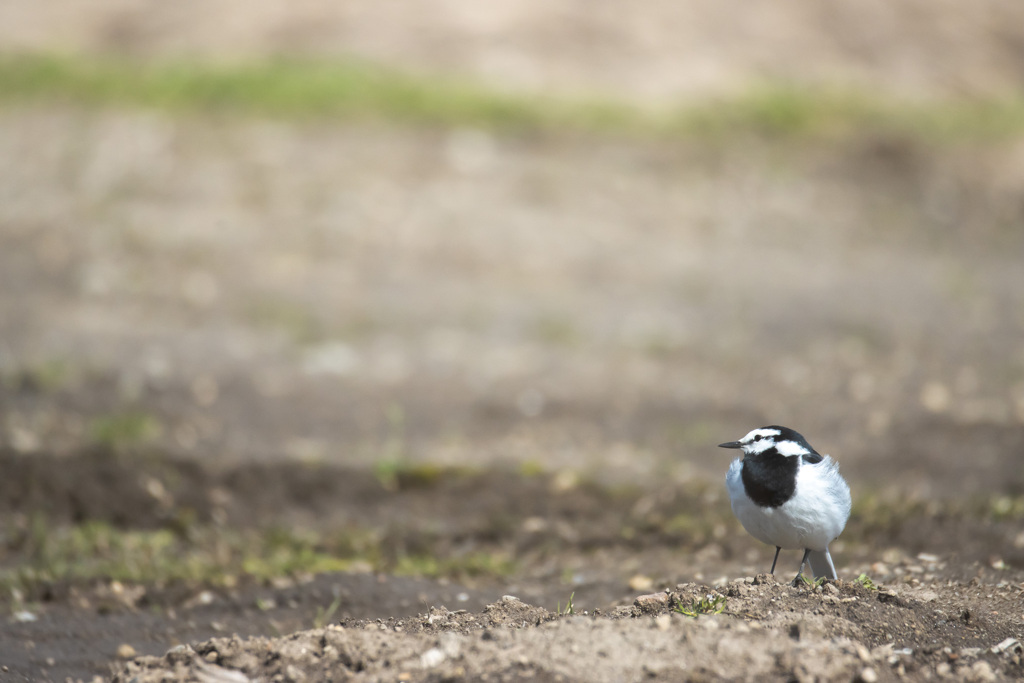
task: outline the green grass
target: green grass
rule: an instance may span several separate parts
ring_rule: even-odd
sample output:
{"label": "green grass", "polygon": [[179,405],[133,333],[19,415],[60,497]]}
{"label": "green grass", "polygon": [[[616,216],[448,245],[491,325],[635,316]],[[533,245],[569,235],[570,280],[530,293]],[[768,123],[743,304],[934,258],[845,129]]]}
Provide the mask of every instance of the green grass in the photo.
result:
{"label": "green grass", "polygon": [[0,585],[25,588],[50,582],[84,582],[99,579],[136,583],[194,582],[216,585],[231,585],[244,575],[261,580],[275,577],[331,571],[343,571],[351,565],[353,558],[335,557],[318,545],[318,537],[273,530],[266,533],[227,532],[211,528],[194,529],[186,536],[169,529],[147,530],[121,530],[104,523],[92,522],[66,527],[52,527],[37,516],[17,544],[11,559],[20,560],[16,566],[0,570]]}
{"label": "green grass", "polygon": [[396,575],[419,576],[434,578],[445,576],[472,577],[500,577],[510,575],[515,569],[515,564],[501,553],[476,552],[452,557],[441,557],[425,554],[400,555],[395,564],[390,567],[390,571]]}
{"label": "green grass", "polygon": [[[342,571],[371,571],[391,574],[464,579],[474,577],[503,578],[540,563],[576,556],[581,550],[550,531],[532,535],[528,546],[519,545],[521,521],[512,511],[481,517],[475,531],[478,541],[468,546],[430,519],[411,520],[391,526],[369,523],[310,529],[276,527],[277,518],[245,528],[226,528],[196,520],[184,507],[159,529],[123,529],[99,521],[54,524],[40,512],[29,509],[0,521],[0,602],[20,602],[45,593],[45,588],[56,584],[89,585],[96,581],[115,580],[130,584],[165,585],[174,581],[210,587]],[[743,544],[756,544],[738,526],[724,498],[715,503],[705,502],[706,484],[692,483],[679,490],[678,500],[639,515],[630,512],[644,493],[638,489],[604,487],[583,478],[572,494],[590,493],[579,501],[592,501],[583,509],[606,510],[629,525],[624,543],[639,552],[649,547],[699,548],[714,537],[713,529],[720,524],[742,536]],[[864,494],[859,497],[844,539],[851,548],[879,545],[925,517],[936,520],[974,519],[1013,524],[1024,518],[1024,496],[973,497],[940,503],[903,497]],[[377,472],[383,486],[396,492],[431,490],[455,495],[472,487],[496,485],[474,470],[398,461]],[[135,455],[117,460],[121,467],[139,466],[140,479],[157,471],[170,492],[178,490],[170,463],[155,471],[153,465]],[[115,441],[146,432],[135,427],[136,419],[100,422],[107,437]],[[687,616],[712,613],[725,605],[712,598],[679,608]],[[545,476],[542,469],[532,464],[523,479]],[[396,406],[389,412],[395,425],[402,423],[401,411]],[[611,524],[603,543],[618,543]],[[571,581],[573,572],[567,569],[562,580]],[[556,514],[574,514],[572,506]],[[856,580],[869,589],[866,576]]]}
{"label": "green grass", "polygon": [[81,373],[79,369],[75,368],[67,361],[63,359],[51,359],[15,368],[7,369],[0,373],[0,386],[15,390],[34,390],[48,394],[56,393],[66,389],[75,382]]}
{"label": "green grass", "polygon": [[313,628],[318,629],[323,628],[329,624],[332,620],[334,615],[341,604],[341,596],[336,596],[329,606],[325,608],[318,606],[313,622]]}
{"label": "green grass", "polygon": [[822,576],[810,579],[802,573],[798,575],[804,584],[808,586],[813,588],[817,588],[823,585],[826,581],[826,577]]}
{"label": "green grass", "polygon": [[299,577],[331,572],[371,571],[404,575],[456,578],[506,576],[514,570],[514,564],[501,554],[482,552],[437,557],[424,554],[408,554],[373,529],[351,528],[329,533],[278,528],[243,530],[222,529],[211,526],[193,526],[188,529],[124,530],[99,521],[67,526],[50,525],[44,517],[36,515],[22,528],[10,526],[1,533],[4,543],[3,564],[0,568],[0,601],[33,593],[37,589],[57,583],[88,584],[99,579],[133,584],[164,585],[174,582],[214,586],[232,586],[245,581],[265,581],[281,577]]}
{"label": "green grass", "polygon": [[148,414],[137,411],[126,412],[96,417],[89,422],[88,430],[91,440],[95,443],[113,447],[137,445],[158,439],[162,432],[162,426],[158,419]]}
{"label": "green grass", "polygon": [[565,607],[563,608],[559,601],[556,605],[556,614],[560,616],[571,616],[575,614],[574,597],[574,592],[571,592],[567,600]]}
{"label": "green grass", "polygon": [[323,326],[313,313],[299,303],[269,298],[252,302],[245,306],[241,314],[246,321],[263,329],[278,331],[289,338],[295,345],[306,346],[323,341],[326,337]]}
{"label": "green grass", "polygon": [[1024,495],[1011,496],[1003,495],[998,496],[973,494],[962,498],[941,501],[887,494],[882,495],[868,491],[855,498],[849,529],[860,536],[883,533],[902,527],[909,520],[927,518],[944,520],[957,519],[985,520],[993,522],[1012,522],[1024,520]]}
{"label": "green grass", "polygon": [[579,345],[584,336],[567,316],[563,317],[555,315],[545,315],[537,319],[533,325],[533,337],[544,344],[558,347],[569,348]]}
{"label": "green grass", "polygon": [[710,615],[722,613],[725,609],[727,601],[726,597],[721,595],[717,596],[708,595],[702,598],[693,600],[688,607],[680,603],[675,606],[674,611],[687,617],[696,618],[701,615]]}
{"label": "green grass", "polygon": [[1003,98],[912,103],[876,93],[822,89],[805,89],[769,83],[733,97],[684,103],[672,107],[646,108],[624,99],[516,95],[464,80],[414,75],[355,61],[324,62],[281,60],[228,65],[198,62],[162,62],[52,55],[0,55],[0,103],[60,103],[96,107],[146,107],[178,111],[223,112],[235,115],[385,120],[402,124],[478,127],[507,130],[576,130],[622,134],[731,138],[738,132],[782,136],[816,136],[870,132],[926,138],[933,141],[998,140],[1024,133],[1024,97],[1014,93]]}
{"label": "green grass", "polygon": [[132,105],[176,110],[225,111],[289,117],[301,116],[362,117],[429,124],[535,128],[577,121],[589,129],[635,121],[640,113],[624,104],[591,101],[581,105],[505,95],[467,83],[440,79],[425,79],[353,61],[324,63],[283,60],[231,66],[193,62],[145,63],[113,59],[28,55],[0,57],[0,100],[11,102],[34,101],[61,101],[85,105]]}

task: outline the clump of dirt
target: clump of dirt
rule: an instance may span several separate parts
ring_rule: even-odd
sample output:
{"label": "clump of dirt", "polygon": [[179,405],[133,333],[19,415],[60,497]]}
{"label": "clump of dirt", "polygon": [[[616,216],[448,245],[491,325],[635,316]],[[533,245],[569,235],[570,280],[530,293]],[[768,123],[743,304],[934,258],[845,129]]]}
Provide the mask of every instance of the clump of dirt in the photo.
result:
{"label": "clump of dirt", "polygon": [[[606,613],[559,615],[507,595],[478,613],[435,608],[412,619],[363,620],[332,625],[279,638],[220,638],[175,648],[162,657],[138,657],[113,678],[115,682],[216,681],[392,680],[407,681],[510,680],[525,676],[540,680],[588,680],[592,681],[705,679],[869,681],[954,675],[967,680],[986,681],[1023,676],[1021,639],[1020,586],[938,585],[871,587],[855,582],[838,581],[816,586],[783,584],[766,575],[737,579],[719,588],[690,583],[659,594],[646,595]],[[680,612],[702,602],[720,606],[694,618]]]}

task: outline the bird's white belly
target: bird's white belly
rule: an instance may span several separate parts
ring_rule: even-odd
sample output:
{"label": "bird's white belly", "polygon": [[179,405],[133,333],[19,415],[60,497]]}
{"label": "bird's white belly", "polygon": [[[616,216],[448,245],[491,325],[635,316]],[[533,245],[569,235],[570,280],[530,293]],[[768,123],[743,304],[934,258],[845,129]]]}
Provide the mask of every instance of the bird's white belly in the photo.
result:
{"label": "bird's white belly", "polygon": [[849,513],[849,495],[847,491],[845,501],[837,499],[836,491],[819,480],[818,470],[803,466],[798,477],[796,493],[789,501],[776,508],[762,508],[749,499],[744,489],[741,476],[741,460],[737,459],[732,465],[727,476],[727,485],[733,511],[745,529],[753,536],[764,543],[786,549],[808,549],[824,551],[830,542],[841,533]]}

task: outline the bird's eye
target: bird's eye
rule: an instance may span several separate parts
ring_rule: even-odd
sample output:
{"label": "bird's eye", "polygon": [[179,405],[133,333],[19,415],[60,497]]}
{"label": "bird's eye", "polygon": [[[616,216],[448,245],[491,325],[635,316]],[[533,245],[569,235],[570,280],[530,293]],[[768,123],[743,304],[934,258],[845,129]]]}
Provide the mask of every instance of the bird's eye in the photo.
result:
{"label": "bird's eye", "polygon": [[758,441],[762,439],[764,437],[761,435],[756,435],[754,438],[755,441]]}

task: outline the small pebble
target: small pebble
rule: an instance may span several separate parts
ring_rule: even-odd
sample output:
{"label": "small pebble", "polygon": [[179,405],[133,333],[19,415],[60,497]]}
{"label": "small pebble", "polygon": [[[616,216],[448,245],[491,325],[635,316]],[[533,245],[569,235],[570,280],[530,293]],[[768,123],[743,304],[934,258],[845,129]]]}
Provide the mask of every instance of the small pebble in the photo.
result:
{"label": "small pebble", "polygon": [[641,607],[650,607],[652,608],[658,605],[668,604],[670,596],[666,593],[656,593],[652,594],[638,596],[635,600],[634,604]]}
{"label": "small pebble", "polygon": [[136,652],[133,646],[124,642],[116,649],[116,656],[120,659],[131,659],[136,656]]}
{"label": "small pebble", "polygon": [[446,658],[445,653],[440,649],[435,647],[428,650],[421,655],[420,659],[420,663],[423,668],[432,668],[441,664]]}
{"label": "small pebble", "polygon": [[1008,637],[992,648],[991,651],[998,654],[1014,648],[1019,645],[1019,641],[1013,637]]}
{"label": "small pebble", "polygon": [[988,662],[981,660],[974,663],[970,669],[969,680],[973,681],[977,681],[981,683],[988,683],[992,681],[996,681],[997,677]]}
{"label": "small pebble", "polygon": [[630,578],[628,584],[631,590],[641,591],[650,590],[653,586],[654,583],[652,578],[641,574],[637,574]]}

